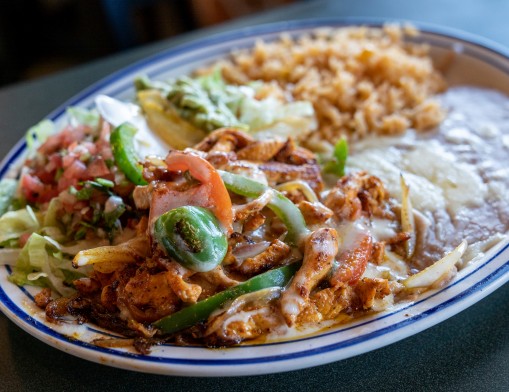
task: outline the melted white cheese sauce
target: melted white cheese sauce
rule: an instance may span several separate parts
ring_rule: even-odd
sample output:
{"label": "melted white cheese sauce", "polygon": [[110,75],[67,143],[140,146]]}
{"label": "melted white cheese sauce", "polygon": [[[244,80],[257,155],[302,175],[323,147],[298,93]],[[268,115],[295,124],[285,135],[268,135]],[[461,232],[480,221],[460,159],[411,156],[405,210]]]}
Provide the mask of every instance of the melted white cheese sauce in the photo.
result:
{"label": "melted white cheese sauce", "polygon": [[412,133],[401,139],[393,138],[394,143],[401,141],[407,143],[411,142],[412,148],[408,150],[391,149],[395,153],[388,159],[386,146],[376,146],[367,148],[358,154],[352,156],[349,162],[350,166],[355,169],[363,169],[383,179],[391,195],[400,198],[399,174],[403,174],[411,190],[410,196],[413,206],[420,210],[430,210],[445,209],[452,215],[462,208],[479,206],[485,199],[488,192],[488,187],[483,181],[476,167],[460,161],[436,140],[419,140],[416,134]]}

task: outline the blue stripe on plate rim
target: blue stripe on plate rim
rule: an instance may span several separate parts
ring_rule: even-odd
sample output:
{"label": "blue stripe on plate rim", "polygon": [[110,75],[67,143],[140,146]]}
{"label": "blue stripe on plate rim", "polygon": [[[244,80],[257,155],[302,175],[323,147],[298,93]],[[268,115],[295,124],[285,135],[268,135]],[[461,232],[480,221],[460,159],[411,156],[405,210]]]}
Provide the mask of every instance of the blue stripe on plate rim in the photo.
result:
{"label": "blue stripe on plate rim", "polygon": [[[336,19],[324,18],[274,23],[256,26],[216,35],[172,48],[137,62],[102,79],[69,100],[49,114],[48,119],[57,120],[64,114],[67,107],[78,104],[112,83],[157,62],[228,41],[253,38],[263,34],[272,34],[284,32],[297,33],[307,29],[329,26],[334,27],[353,25],[380,26],[386,23],[411,23],[424,33],[426,41],[438,47],[450,48],[450,44],[442,42],[450,38],[466,46],[464,53],[469,54],[509,74],[509,66],[505,66],[491,57],[500,55],[505,62],[509,57],[509,49],[482,37],[454,29],[420,22],[367,18],[346,18]],[[275,356],[240,359],[215,359],[209,360],[146,356],[105,348],[100,348],[92,344],[70,338],[53,330],[30,316],[12,301],[0,285],[0,302],[17,320],[18,324],[35,327],[40,331],[65,343],[79,346],[94,351],[119,357],[126,357],[144,361],[191,365],[237,365],[263,363],[288,360],[326,353],[355,345],[391,333],[444,310],[472,295],[482,293],[479,299],[487,295],[508,280],[509,260],[482,279],[458,294],[435,306],[399,322],[358,337],[311,349]],[[321,334],[317,337],[337,334],[349,329],[368,324],[412,308],[448,290],[485,267],[509,248],[508,243],[492,257],[467,275],[438,291],[405,307],[376,319],[337,331]],[[26,147],[26,143],[21,139],[0,164],[0,177],[4,176],[12,163],[20,158]],[[308,337],[287,342],[279,342],[264,344],[269,345],[287,344],[317,338]],[[442,316],[443,320],[464,309],[458,307],[455,312]],[[118,87],[117,94],[126,89],[126,85]],[[399,340],[413,333],[407,333],[393,341]],[[89,327],[92,332],[106,333]],[[21,288],[30,299],[31,295],[25,289]],[[433,322],[421,329],[437,324]],[[150,76],[157,76],[160,71]],[[187,59],[183,63],[187,63],[191,60]],[[11,268],[6,267],[9,274]],[[250,346],[240,346],[248,349]]]}

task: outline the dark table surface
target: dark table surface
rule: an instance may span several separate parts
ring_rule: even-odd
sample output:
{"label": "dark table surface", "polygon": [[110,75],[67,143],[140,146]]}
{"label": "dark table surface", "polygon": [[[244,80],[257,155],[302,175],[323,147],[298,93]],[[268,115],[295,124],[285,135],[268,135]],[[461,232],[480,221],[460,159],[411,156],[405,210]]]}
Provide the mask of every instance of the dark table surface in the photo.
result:
{"label": "dark table surface", "polygon": [[[506,284],[487,297],[461,313],[423,332],[381,349],[339,362],[303,370],[271,375],[231,378],[187,378],[152,375],[112,368],[83,360],[50,347],[20,329],[0,313],[0,391],[32,390],[37,391],[143,390],[158,391],[193,390],[200,388],[210,391],[236,390],[243,391],[284,390],[379,391],[383,390],[430,391],[509,391],[509,285]],[[195,32],[142,47],[45,78],[0,89],[0,156],[5,155],[30,126],[39,121],[55,108],[90,84],[124,66],[164,49],[222,31],[258,24],[286,20],[322,17],[371,17],[428,22],[461,29],[509,46],[509,0],[433,0],[421,1],[399,0],[375,0],[331,1],[310,1],[242,19],[210,29]]]}

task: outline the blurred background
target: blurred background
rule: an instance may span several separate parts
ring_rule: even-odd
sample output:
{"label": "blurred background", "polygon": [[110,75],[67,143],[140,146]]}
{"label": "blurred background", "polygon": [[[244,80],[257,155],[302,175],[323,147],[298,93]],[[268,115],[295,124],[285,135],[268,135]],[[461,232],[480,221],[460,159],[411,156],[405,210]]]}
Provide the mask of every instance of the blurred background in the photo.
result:
{"label": "blurred background", "polygon": [[39,77],[130,48],[208,26],[213,25],[291,3],[306,0],[0,0],[0,86]]}

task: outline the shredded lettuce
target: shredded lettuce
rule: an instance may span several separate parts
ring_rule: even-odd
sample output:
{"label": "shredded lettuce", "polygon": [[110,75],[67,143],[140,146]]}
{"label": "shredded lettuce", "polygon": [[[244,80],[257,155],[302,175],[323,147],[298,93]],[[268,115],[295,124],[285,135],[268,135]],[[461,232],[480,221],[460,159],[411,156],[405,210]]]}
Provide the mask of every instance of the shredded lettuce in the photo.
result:
{"label": "shredded lettuce", "polygon": [[[9,277],[10,281],[20,286],[29,285],[48,287],[60,295],[65,296],[72,295],[75,291],[71,283],[76,279],[86,276],[83,270],[78,271],[72,267],[72,257],[80,250],[86,249],[99,245],[81,241],[69,244],[62,225],[61,202],[59,198],[52,198],[45,213],[36,212],[28,205],[14,211],[16,201],[13,197],[18,187],[18,181],[10,179],[0,180],[0,263],[13,266],[13,272]],[[49,120],[44,120],[27,131],[26,138],[28,154],[30,158],[35,156],[39,147],[57,130],[55,124]],[[88,110],[76,107],[68,107],[67,112],[67,118],[70,126],[87,125],[97,130],[100,122],[100,117],[96,110]],[[95,181],[88,181],[90,185],[110,193],[110,189],[114,184],[110,181],[102,179]],[[20,250],[20,239],[28,238],[24,246]],[[116,221],[119,213],[111,218]],[[59,243],[66,243],[66,247]]]}
{"label": "shredded lettuce", "polygon": [[248,97],[243,100],[239,110],[239,117],[240,121],[248,125],[251,133],[261,133],[261,135],[268,133],[283,137],[287,137],[291,136],[296,137],[305,133],[315,127],[314,113],[314,109],[311,103],[306,101],[297,101],[288,103],[284,103],[272,97],[269,97],[263,100],[259,100]]}
{"label": "shredded lettuce", "polygon": [[5,178],[0,181],[0,216],[4,214],[8,209],[11,205],[14,195],[17,189],[18,183],[15,179]]}
{"label": "shredded lettuce", "polygon": [[13,272],[9,277],[10,281],[18,285],[29,285],[45,287],[49,287],[62,296],[71,296],[75,291],[71,285],[73,280],[86,276],[84,273],[76,271],[73,267],[69,258],[64,257],[61,247],[56,241],[49,237],[33,233],[21,251],[14,267]]}
{"label": "shredded lettuce", "polygon": [[220,68],[211,73],[197,78],[182,77],[164,82],[152,81],[146,76],[140,77],[135,81],[135,85],[138,90],[151,89],[159,90],[173,106],[181,117],[200,129],[209,132],[222,127],[234,127],[257,134],[261,137],[267,134],[285,137],[293,136],[297,137],[315,128],[316,124],[312,103],[305,101],[298,101],[286,103],[273,97],[269,97],[261,100],[255,98],[257,89],[264,84],[254,83],[244,86],[228,85],[222,77]]}
{"label": "shredded lettuce", "polygon": [[247,127],[250,133],[267,132],[281,137],[296,136],[310,130],[314,127],[314,108],[310,102],[304,101],[285,102],[270,96],[262,100],[254,98],[258,89],[264,85],[260,82],[244,86],[229,85],[225,82],[218,67],[214,72],[196,79],[207,92],[213,102],[222,102],[237,118],[240,123]]}
{"label": "shredded lettuce", "polygon": [[21,251],[21,249],[17,248],[0,248],[0,260],[1,264],[6,265],[14,266],[18,258]]}
{"label": "shredded lettuce", "polygon": [[[56,133],[56,127],[53,121],[48,119],[44,119],[29,129],[26,134],[25,139],[26,139],[28,156],[33,156],[38,147],[44,143],[49,136]],[[87,125],[95,129],[97,129],[99,123],[100,117],[96,110],[88,110],[77,107],[69,107],[66,111],[70,125],[74,126],[81,125]]]}
{"label": "shredded lettuce", "polygon": [[69,240],[68,238],[60,227],[52,226],[46,226],[37,232],[39,233],[39,234],[47,236],[51,238],[60,243],[64,243],[68,241]]}
{"label": "shredded lettuce", "polygon": [[[26,134],[27,151],[29,157],[33,155],[39,146],[45,142],[49,136],[56,133],[56,127],[53,121],[48,119],[44,119],[29,129]],[[99,123],[100,117],[96,110],[88,110],[77,107],[69,107],[66,111],[70,125],[74,126],[81,125],[87,125],[95,129],[97,129]]]}
{"label": "shredded lettuce", "polygon": [[[257,128],[263,128],[278,121],[284,121],[290,118],[312,117],[314,114],[314,109],[311,103],[306,101],[297,101],[284,104],[272,98],[268,98],[260,102],[263,102],[265,107],[272,108],[270,111],[270,118],[267,119],[265,123],[261,122],[256,123]],[[248,109],[243,109],[243,115],[244,116]],[[251,127],[255,128],[254,123]]]}
{"label": "shredded lettuce", "polygon": [[48,226],[60,227],[59,219],[58,215],[62,204],[59,198],[55,197],[50,202],[46,211],[44,215],[44,219],[43,223],[45,227]]}
{"label": "shredded lettuce", "polygon": [[45,119],[29,129],[26,134],[26,140],[27,146],[28,156],[32,156],[35,152],[38,147],[45,142],[48,137],[56,132],[55,124],[51,120]]}
{"label": "shredded lettuce", "polygon": [[86,125],[91,127],[95,129],[98,127],[100,118],[99,113],[95,110],[89,110],[78,107],[68,107],[66,112],[69,122],[71,126]]}
{"label": "shredded lettuce", "polygon": [[15,211],[6,212],[3,216],[0,217],[0,245],[5,246],[10,246],[10,240],[17,240],[24,234],[31,233],[38,230],[40,227],[40,223],[36,215],[29,205],[26,208]]}

